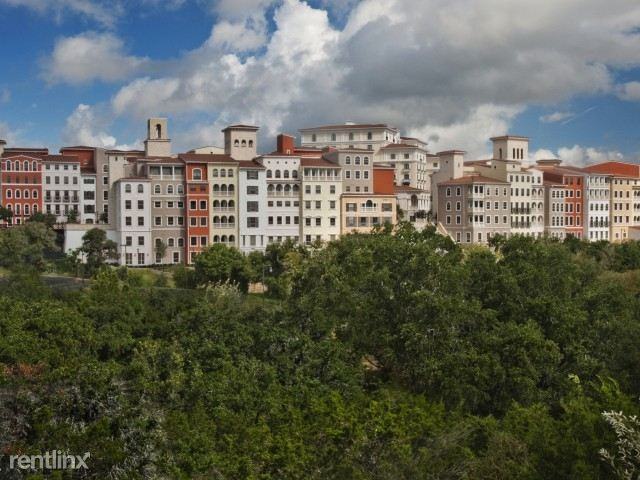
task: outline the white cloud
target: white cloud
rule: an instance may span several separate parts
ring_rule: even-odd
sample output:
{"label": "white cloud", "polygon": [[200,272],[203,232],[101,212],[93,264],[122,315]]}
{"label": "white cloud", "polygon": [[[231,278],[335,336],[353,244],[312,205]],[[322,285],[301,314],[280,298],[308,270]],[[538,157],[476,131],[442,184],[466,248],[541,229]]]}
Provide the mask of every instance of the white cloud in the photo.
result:
{"label": "white cloud", "polygon": [[10,146],[15,144],[19,136],[19,132],[13,129],[5,122],[0,122],[0,139],[5,140],[8,144]]}
{"label": "white cloud", "polygon": [[7,87],[0,89],[0,104],[7,103],[11,100],[11,92]]}
{"label": "white cloud", "polygon": [[[113,44],[106,50],[125,62],[124,72],[84,73],[85,78],[122,78],[134,73],[138,76],[114,94],[111,104],[114,114],[142,118],[155,114],[175,115],[185,113],[207,115],[209,124],[240,121],[260,124],[267,134],[321,123],[347,120],[387,122],[432,140],[432,149],[457,147],[467,149],[472,156],[488,150],[487,137],[508,131],[515,116],[529,105],[549,105],[579,95],[617,92],[612,70],[640,66],[640,36],[632,32],[640,23],[640,4],[635,0],[544,2],[517,0],[365,0],[358,3],[339,0],[324,3],[332,8],[348,4],[345,26],[340,29],[330,23],[327,12],[297,0],[219,0],[212,3],[218,21],[206,42],[199,48],[182,56],[161,70],[123,53],[122,45]],[[268,32],[265,15],[274,11],[275,30]]]}
{"label": "white cloud", "polygon": [[552,123],[561,122],[572,118],[576,115],[572,112],[559,112],[560,111],[546,115],[542,116],[538,119],[544,123]]}
{"label": "white cloud", "polygon": [[104,112],[97,112],[95,107],[83,104],[79,104],[72,114],[67,118],[63,133],[63,141],[68,144],[96,146],[110,148],[114,148],[117,143],[116,138],[108,134],[105,129],[106,123]]}
{"label": "white cloud", "polygon": [[69,12],[77,14],[96,22],[104,26],[111,27],[122,12],[121,4],[117,1],[75,0],[0,0],[0,3],[15,7],[24,7],[33,10],[42,15],[53,15],[56,20],[60,22],[64,14]]}
{"label": "white cloud", "polygon": [[640,101],[640,82],[636,81],[632,81],[624,84],[619,87],[618,94],[619,98],[629,101]]}
{"label": "white cloud", "polygon": [[142,58],[126,55],[122,40],[110,33],[101,33],[87,32],[76,36],[59,39],[56,43],[51,57],[44,62],[42,76],[48,83],[65,82],[72,84],[81,84],[96,80],[111,82],[126,79],[150,66],[151,62],[146,58]]}
{"label": "white cloud", "polygon": [[561,160],[565,164],[575,166],[581,166],[608,161],[618,161],[624,159],[624,155],[618,151],[613,150],[609,151],[592,147],[586,147],[579,145],[575,145],[572,147],[562,147],[555,153],[549,150],[542,149],[535,152],[534,156],[535,160],[556,158]]}

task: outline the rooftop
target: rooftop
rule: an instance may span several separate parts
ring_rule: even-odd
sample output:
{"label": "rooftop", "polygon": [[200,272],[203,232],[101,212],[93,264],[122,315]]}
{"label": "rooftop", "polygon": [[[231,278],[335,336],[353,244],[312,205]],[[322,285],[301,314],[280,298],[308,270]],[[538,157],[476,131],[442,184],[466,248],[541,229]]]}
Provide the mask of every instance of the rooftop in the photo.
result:
{"label": "rooftop", "polygon": [[442,182],[438,185],[446,185],[469,184],[479,183],[486,184],[508,184],[508,182],[487,177],[480,175],[468,175],[463,177]]}
{"label": "rooftop", "polygon": [[502,135],[504,136],[499,136],[490,138],[491,141],[510,140],[515,140],[528,141],[529,137],[514,135]]}
{"label": "rooftop", "polygon": [[186,163],[230,163],[237,164],[238,162],[229,155],[221,154],[200,154],[184,153],[178,155],[178,158],[182,160]]}
{"label": "rooftop", "polygon": [[351,129],[371,129],[384,128],[395,131],[398,131],[398,129],[394,127],[390,126],[386,124],[364,124],[347,123],[343,124],[326,125],[320,126],[303,128],[298,131],[302,132],[318,130],[328,130]]}
{"label": "rooftop", "polygon": [[63,155],[46,155],[42,160],[46,162],[57,163],[79,163],[79,159],[75,156]]}
{"label": "rooftop", "polygon": [[302,157],[300,161],[302,167],[322,167],[337,168],[341,168],[341,166],[335,163],[330,161],[323,158],[308,158]]}
{"label": "rooftop", "polygon": [[242,124],[235,124],[229,126],[222,130],[222,132],[225,132],[231,130],[237,130],[254,131],[258,131],[260,127],[250,125]]}

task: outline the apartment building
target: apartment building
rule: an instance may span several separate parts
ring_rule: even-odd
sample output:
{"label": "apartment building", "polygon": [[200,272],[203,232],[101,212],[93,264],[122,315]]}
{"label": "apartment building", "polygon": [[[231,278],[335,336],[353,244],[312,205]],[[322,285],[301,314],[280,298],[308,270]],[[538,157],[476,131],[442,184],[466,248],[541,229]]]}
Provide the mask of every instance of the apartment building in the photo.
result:
{"label": "apartment building", "polygon": [[134,266],[145,266],[154,264],[154,258],[152,244],[151,203],[151,180],[143,177],[128,177],[116,181],[114,185],[115,198],[113,203],[114,207],[113,217],[120,258],[122,264]]}
{"label": "apartment building", "polygon": [[443,182],[438,185],[438,202],[439,208],[438,215],[439,221],[455,241],[459,243],[486,243],[495,235],[507,235],[511,232],[512,212],[509,182],[487,177],[477,174],[473,174]]}
{"label": "apartment building", "polygon": [[342,168],[343,190],[343,194],[366,194],[373,193],[373,157],[371,151],[360,149],[353,149],[330,150],[323,154],[323,158],[333,163],[338,165]]}
{"label": "apartment building", "polygon": [[210,214],[209,174],[208,163],[212,156],[192,154],[179,157],[185,163],[185,181],[186,235],[185,262],[189,264],[193,263],[196,257],[210,242],[209,236],[210,232],[209,222]]}
{"label": "apartment building", "polygon": [[585,197],[584,201],[586,218],[584,220],[584,238],[591,241],[609,240],[610,226],[610,210],[611,202],[610,198],[611,188],[611,175],[594,173],[588,173],[585,177]]}
{"label": "apartment building", "polygon": [[581,239],[585,237],[585,189],[587,174],[584,170],[576,168],[566,168],[561,165],[559,160],[552,159],[550,160],[537,160],[537,168],[543,172],[544,180],[555,183],[560,183],[565,186],[564,201],[564,210],[565,216],[564,220],[565,234]]}
{"label": "apartment building", "polygon": [[178,159],[165,158],[161,159],[139,159],[140,173],[151,181],[151,215],[153,238],[154,264],[177,264],[183,262],[185,253],[186,233],[185,222],[186,216],[185,193],[184,189],[185,181],[185,167],[183,162]]}
{"label": "apartment building", "polygon": [[[266,171],[267,207],[266,212],[267,222],[263,229],[267,237],[267,243],[281,243],[288,240],[300,243],[301,233],[300,219],[302,203],[300,169],[301,159],[297,156],[276,153],[258,157],[256,161],[264,167]],[[247,195],[258,195],[259,191],[255,187],[247,188]]]}
{"label": "apartment building", "polygon": [[609,218],[610,226],[609,241],[619,242],[630,238],[630,229],[636,225],[636,221],[640,219],[640,207],[638,203],[640,184],[640,165],[622,162],[612,161],[589,166],[583,170],[591,174],[595,173],[608,174],[610,183],[610,214]]}
{"label": "apartment building", "polygon": [[340,125],[329,125],[300,129],[302,147],[307,147],[321,149],[327,147],[343,150],[364,150],[368,151],[370,156],[376,155],[381,148],[391,143],[401,143],[399,129],[385,124],[358,124],[350,122]]}
{"label": "apartment building", "polygon": [[2,204],[14,214],[10,222],[2,222],[6,225],[18,225],[24,223],[30,216],[43,210],[42,165],[42,159],[48,155],[48,149],[12,148],[2,148],[0,183],[0,196]]}
{"label": "apartment building", "polygon": [[562,240],[565,238],[565,229],[564,225],[565,217],[565,185],[560,182],[556,182],[545,180],[543,183],[545,194],[545,228],[544,232],[546,236]]}
{"label": "apartment building", "polygon": [[76,156],[49,155],[42,158],[44,182],[43,186],[44,200],[44,212],[55,215],[58,223],[67,222],[70,218],[76,221],[80,220],[81,179],[80,162]]}
{"label": "apartment building", "polygon": [[340,220],[340,198],[342,194],[342,173],[339,165],[322,158],[301,158],[302,184],[302,220],[301,224],[302,230],[301,237],[305,244],[321,241],[327,242],[335,240],[339,237],[341,229]]}
{"label": "apartment building", "polygon": [[267,224],[267,184],[265,167],[256,161],[240,161],[238,167],[239,171],[238,178],[238,184],[239,200],[238,204],[239,220],[239,249],[246,254],[255,251],[265,251],[267,244],[267,235],[264,229]]}

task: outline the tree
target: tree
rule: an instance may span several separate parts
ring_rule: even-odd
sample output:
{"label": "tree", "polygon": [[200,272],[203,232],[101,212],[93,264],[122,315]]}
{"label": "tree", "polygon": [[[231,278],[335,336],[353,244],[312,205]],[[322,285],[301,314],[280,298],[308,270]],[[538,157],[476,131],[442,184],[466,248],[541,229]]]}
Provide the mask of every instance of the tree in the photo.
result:
{"label": "tree", "polygon": [[13,217],[13,211],[3,206],[0,206],[0,221],[7,222],[9,222]]}
{"label": "tree", "polygon": [[629,416],[621,412],[608,411],[601,414],[604,419],[614,430],[617,438],[616,443],[616,451],[612,453],[604,449],[600,450],[600,455],[610,466],[620,480],[636,480],[640,475],[640,421],[637,416]]}
{"label": "tree", "polygon": [[28,222],[24,224],[6,229],[0,230],[0,265],[10,268],[16,269],[27,268],[34,268],[41,271],[44,270],[45,264],[44,257],[46,252],[55,251],[57,248],[55,242],[55,233],[43,223],[33,222]]}
{"label": "tree", "polygon": [[94,273],[109,260],[117,259],[117,244],[113,241],[108,239],[104,230],[98,228],[94,228],[87,231],[83,236],[81,250],[86,256],[86,261],[87,269],[90,273]]}
{"label": "tree", "polygon": [[163,240],[159,239],[160,240],[156,241],[154,249],[157,257],[159,256],[160,260],[161,265],[162,264],[167,251],[167,245]]}
{"label": "tree", "polygon": [[196,276],[199,284],[212,283],[222,283],[229,282],[237,285],[243,292],[247,292],[251,274],[246,257],[239,251],[235,248],[220,244],[215,244],[206,248],[196,257],[195,264]]}
{"label": "tree", "polygon": [[77,209],[71,209],[67,215],[67,223],[69,223],[73,224],[78,223],[78,217],[79,213]]}
{"label": "tree", "polygon": [[31,222],[42,223],[49,228],[51,228],[56,224],[57,220],[55,215],[48,213],[36,212],[26,221]]}

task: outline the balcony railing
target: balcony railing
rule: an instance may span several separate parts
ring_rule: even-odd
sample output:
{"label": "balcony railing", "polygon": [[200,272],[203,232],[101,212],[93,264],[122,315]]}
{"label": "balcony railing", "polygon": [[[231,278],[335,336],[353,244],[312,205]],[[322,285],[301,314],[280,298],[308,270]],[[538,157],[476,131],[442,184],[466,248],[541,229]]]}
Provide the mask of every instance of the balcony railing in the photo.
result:
{"label": "balcony railing", "polygon": [[235,228],[236,223],[215,223],[213,224],[214,228],[227,229]]}
{"label": "balcony railing", "polygon": [[368,207],[364,206],[366,207],[360,207],[360,212],[365,213],[372,213],[377,211],[378,210],[377,207]]}
{"label": "balcony railing", "polygon": [[286,193],[284,192],[268,192],[268,197],[286,197],[290,198],[295,197],[299,197],[301,193],[297,192]]}
{"label": "balcony railing", "polygon": [[233,212],[235,211],[235,207],[213,207],[213,212]]}
{"label": "balcony railing", "polygon": [[216,197],[233,197],[235,194],[235,192],[221,191],[213,191],[213,196]]}
{"label": "balcony railing", "polygon": [[529,208],[523,208],[515,207],[511,209],[511,213],[514,214],[529,214],[531,213],[531,209]]}

